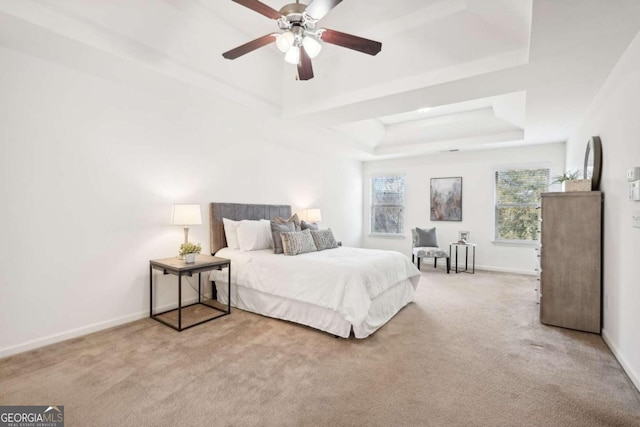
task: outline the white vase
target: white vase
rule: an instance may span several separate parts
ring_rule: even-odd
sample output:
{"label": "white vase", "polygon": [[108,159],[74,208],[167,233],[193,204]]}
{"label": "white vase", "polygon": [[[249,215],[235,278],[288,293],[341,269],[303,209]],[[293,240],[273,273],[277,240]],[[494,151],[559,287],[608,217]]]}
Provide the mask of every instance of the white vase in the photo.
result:
{"label": "white vase", "polygon": [[185,259],[185,262],[190,264],[191,263],[195,263],[197,253],[189,253],[184,255]]}

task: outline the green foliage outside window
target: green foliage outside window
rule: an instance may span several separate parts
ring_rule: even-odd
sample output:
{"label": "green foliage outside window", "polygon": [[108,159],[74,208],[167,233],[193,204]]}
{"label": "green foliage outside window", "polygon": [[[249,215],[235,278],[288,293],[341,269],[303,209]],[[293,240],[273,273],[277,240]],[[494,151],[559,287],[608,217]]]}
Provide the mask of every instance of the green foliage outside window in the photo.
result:
{"label": "green foliage outside window", "polygon": [[550,169],[545,168],[537,169],[516,169],[497,171],[495,177],[496,205],[495,204],[496,240],[503,241],[533,241],[538,240],[537,232],[539,227],[538,218],[539,217],[537,208],[540,206],[541,194],[548,190]]}

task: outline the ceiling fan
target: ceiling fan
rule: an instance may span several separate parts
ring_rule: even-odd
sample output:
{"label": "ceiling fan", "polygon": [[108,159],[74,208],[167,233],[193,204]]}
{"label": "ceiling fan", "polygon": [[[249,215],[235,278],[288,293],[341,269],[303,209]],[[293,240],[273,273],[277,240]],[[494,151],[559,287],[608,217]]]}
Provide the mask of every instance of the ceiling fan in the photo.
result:
{"label": "ceiling fan", "polygon": [[321,41],[354,50],[374,56],[381,51],[383,45],[379,42],[329,29],[322,28],[316,29],[317,22],[325,16],[328,12],[339,4],[343,0],[311,0],[308,5],[300,4],[298,0],[294,3],[285,5],[278,11],[257,0],[231,0],[278,22],[280,32],[266,35],[224,53],[222,57],[232,60],[244,55],[269,44],[275,42],[278,49],[285,53],[285,61],[298,66],[298,80],[309,80],[314,77],[311,59],[318,55],[322,47]]}

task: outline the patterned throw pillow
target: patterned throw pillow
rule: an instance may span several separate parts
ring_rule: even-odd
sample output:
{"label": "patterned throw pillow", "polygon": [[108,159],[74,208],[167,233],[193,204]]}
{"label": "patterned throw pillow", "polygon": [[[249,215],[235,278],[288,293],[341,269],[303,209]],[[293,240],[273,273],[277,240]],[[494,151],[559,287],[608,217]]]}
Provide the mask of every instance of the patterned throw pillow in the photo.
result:
{"label": "patterned throw pillow", "polygon": [[311,234],[318,251],[328,249],[337,248],[338,245],[332,232],[330,228],[325,230],[311,230]]}
{"label": "patterned throw pillow", "polygon": [[301,222],[297,214],[293,214],[289,219],[285,219],[278,216],[274,217],[273,220],[274,221],[279,224],[284,224],[293,223],[295,226],[295,231],[301,231]]}
{"label": "patterned throw pillow", "polygon": [[280,232],[281,235],[284,253],[286,255],[292,256],[310,252],[317,251],[310,229],[298,232]]}

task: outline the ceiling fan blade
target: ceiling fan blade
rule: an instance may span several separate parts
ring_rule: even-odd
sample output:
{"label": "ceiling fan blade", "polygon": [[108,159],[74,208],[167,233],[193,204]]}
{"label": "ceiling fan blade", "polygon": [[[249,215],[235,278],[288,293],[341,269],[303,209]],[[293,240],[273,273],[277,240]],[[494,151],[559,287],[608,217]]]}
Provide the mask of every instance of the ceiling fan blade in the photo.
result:
{"label": "ceiling fan blade", "polygon": [[347,48],[371,55],[375,56],[382,50],[382,43],[338,31],[327,29],[322,29],[319,33],[320,38],[325,42]]}
{"label": "ceiling fan blade", "polygon": [[338,5],[343,0],[312,0],[305,10],[308,15],[315,20],[319,20],[326,16],[328,12]]}
{"label": "ceiling fan blade", "polygon": [[232,1],[242,5],[269,18],[278,20],[282,16],[279,12],[267,5],[257,0],[232,0]]}
{"label": "ceiling fan blade", "polygon": [[312,63],[310,58],[306,52],[305,48],[302,45],[300,48],[300,61],[298,64],[298,76],[299,80],[306,81],[311,79],[314,77]]}
{"label": "ceiling fan blade", "polygon": [[232,60],[251,52],[261,47],[268,45],[276,40],[276,34],[269,34],[249,42],[231,50],[222,54],[224,58]]}

